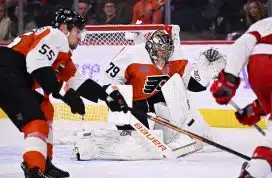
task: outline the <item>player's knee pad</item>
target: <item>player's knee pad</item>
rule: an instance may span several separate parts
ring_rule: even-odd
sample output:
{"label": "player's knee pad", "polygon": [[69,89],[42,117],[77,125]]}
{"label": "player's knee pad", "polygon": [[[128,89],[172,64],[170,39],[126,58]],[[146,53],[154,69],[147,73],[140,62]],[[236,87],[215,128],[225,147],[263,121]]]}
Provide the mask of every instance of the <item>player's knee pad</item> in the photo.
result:
{"label": "player's knee pad", "polygon": [[[41,120],[45,121],[45,117],[43,112],[42,112],[40,108],[35,109],[34,107],[33,109],[32,114],[30,109],[28,110],[24,110],[24,112],[18,114],[22,116],[17,116],[18,119],[14,121],[13,121],[18,128],[19,125],[19,128],[22,132],[22,128],[23,128],[30,123],[37,120],[37,117],[40,121]],[[23,117],[22,118],[20,121],[19,117]]]}
{"label": "player's knee pad", "polygon": [[25,143],[25,148],[24,153],[31,152],[37,152],[41,153],[44,157],[45,159],[47,156],[47,139],[49,131],[49,128],[47,122],[44,120],[38,120],[38,119],[30,122],[22,128],[23,133],[24,131]]}
{"label": "player's knee pad", "polygon": [[24,133],[25,137],[29,136],[30,135],[35,134],[35,136],[37,135],[39,137],[43,140],[45,139],[46,141],[49,132],[49,128],[48,123],[44,120],[36,119],[31,121],[22,128],[22,130]]}
{"label": "player's knee pad", "polygon": [[16,126],[21,132],[23,128],[31,122],[36,120],[38,117],[41,120],[45,120],[45,117],[43,113],[40,108],[39,109],[37,105],[37,107],[34,107],[31,111],[31,108],[24,109],[23,111],[16,114],[16,116],[11,118],[11,119]]}

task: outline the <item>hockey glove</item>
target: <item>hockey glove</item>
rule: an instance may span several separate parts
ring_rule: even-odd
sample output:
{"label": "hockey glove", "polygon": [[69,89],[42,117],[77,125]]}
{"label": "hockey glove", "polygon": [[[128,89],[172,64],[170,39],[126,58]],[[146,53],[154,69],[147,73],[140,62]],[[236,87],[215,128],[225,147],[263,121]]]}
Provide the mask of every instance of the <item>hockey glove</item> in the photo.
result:
{"label": "hockey glove", "polygon": [[74,114],[79,113],[77,114],[84,115],[85,113],[85,107],[84,103],[80,97],[80,96],[74,89],[70,88],[66,91],[64,88],[66,87],[66,83],[64,82],[60,82],[59,91],[52,94],[54,98],[60,99],[64,102],[69,106],[70,106],[71,112]]}
{"label": "hockey glove", "polygon": [[240,78],[233,75],[229,73],[224,72],[224,70],[222,70],[219,75],[219,79],[214,81],[214,82],[211,87],[210,90],[213,96],[218,104],[228,104],[231,99],[235,94],[237,89],[239,86],[240,82]]}
{"label": "hockey glove", "polygon": [[242,110],[234,112],[237,119],[241,124],[251,126],[255,124],[260,121],[261,117],[265,115],[265,113],[260,104],[258,100],[255,100],[254,102],[248,105],[244,108]]}
{"label": "hockey glove", "polygon": [[107,97],[105,101],[107,105],[110,109],[110,110],[114,112],[117,111],[124,111],[122,112],[127,113],[128,109],[128,106],[124,98],[115,85],[107,85],[109,86],[104,86],[106,92],[109,96]]}

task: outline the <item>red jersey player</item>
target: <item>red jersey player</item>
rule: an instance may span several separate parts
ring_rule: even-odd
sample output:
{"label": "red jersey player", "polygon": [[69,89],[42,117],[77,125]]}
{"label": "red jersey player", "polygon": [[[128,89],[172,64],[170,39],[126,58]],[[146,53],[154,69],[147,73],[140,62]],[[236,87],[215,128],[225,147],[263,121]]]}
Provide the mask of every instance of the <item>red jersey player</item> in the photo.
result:
{"label": "red jersey player", "polygon": [[[271,111],[272,97],[272,81],[271,83],[272,74],[271,70],[272,66],[272,18],[266,18],[254,24],[238,39],[235,42],[232,46],[232,52],[228,58],[227,66],[220,74],[219,79],[213,83],[210,89],[217,103],[222,104],[228,104],[231,99],[235,94],[240,82],[239,74],[246,63],[247,63],[247,67],[249,82],[253,90],[257,97],[257,99],[255,100],[240,111],[235,113],[237,119],[242,124],[251,126],[259,121],[261,116],[264,116],[270,114],[269,120],[272,121]],[[262,177],[266,177],[271,173],[272,159],[272,139],[269,130],[272,128],[268,128],[268,132],[266,138],[266,142],[256,148],[249,163],[244,163],[240,178]]]}
{"label": "red jersey player", "polygon": [[[25,148],[23,154],[23,160],[22,167],[25,173],[25,178],[69,177],[69,173],[56,168],[52,163],[52,132],[53,108],[48,96],[51,94],[55,97],[63,101],[70,106],[72,113],[85,114],[85,106],[80,96],[95,102],[99,99],[104,100],[112,111],[126,111],[126,104],[118,91],[112,91],[110,85],[106,90],[93,81],[80,75],[71,59],[71,51],[76,48],[81,38],[81,33],[85,25],[84,19],[75,12],[69,9],[60,9],[55,15],[52,26],[44,27],[22,35],[18,37],[7,47],[0,47],[0,53],[2,57],[0,63],[0,80],[1,84],[0,93],[0,108],[4,110],[8,116],[20,131],[24,133]],[[42,95],[34,90],[37,86],[43,89],[44,94]]]}

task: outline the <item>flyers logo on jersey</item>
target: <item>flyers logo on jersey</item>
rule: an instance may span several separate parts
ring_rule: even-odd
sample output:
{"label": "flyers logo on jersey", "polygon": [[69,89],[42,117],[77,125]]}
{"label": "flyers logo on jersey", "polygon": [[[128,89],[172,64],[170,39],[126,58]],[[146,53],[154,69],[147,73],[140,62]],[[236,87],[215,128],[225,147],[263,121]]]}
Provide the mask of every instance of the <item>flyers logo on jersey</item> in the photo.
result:
{"label": "flyers logo on jersey", "polygon": [[163,85],[170,77],[167,75],[159,75],[155,76],[147,76],[145,82],[143,90],[143,93],[147,94],[151,94],[155,91],[160,91],[162,86],[163,86]]}

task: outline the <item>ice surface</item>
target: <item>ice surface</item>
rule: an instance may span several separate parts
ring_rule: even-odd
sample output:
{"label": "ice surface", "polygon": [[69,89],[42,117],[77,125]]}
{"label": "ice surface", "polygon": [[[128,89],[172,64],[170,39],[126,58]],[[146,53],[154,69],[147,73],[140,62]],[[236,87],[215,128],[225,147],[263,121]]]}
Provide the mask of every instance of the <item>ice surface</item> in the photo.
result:
{"label": "ice surface", "polygon": [[[59,167],[69,171],[72,178],[155,178],[237,178],[244,160],[236,156],[226,152],[217,150],[217,151],[210,146],[205,147],[206,152],[201,152],[186,156],[173,161],[165,159],[163,160],[137,161],[100,161],[96,160],[92,161],[77,161],[72,158],[72,145],[56,145],[54,151],[54,158],[53,162]],[[20,178],[24,177],[20,166],[21,160],[22,162],[21,154],[23,150],[22,145],[22,137],[11,123],[9,120],[0,120],[0,178]],[[212,128],[213,140],[218,142],[249,156],[250,156],[253,150],[260,142],[263,137],[254,129],[224,129]]]}

